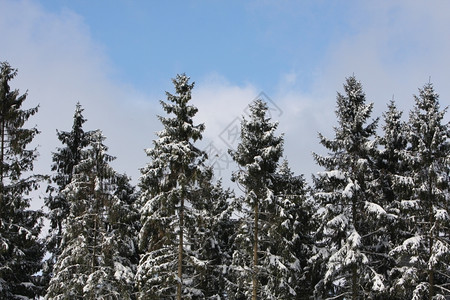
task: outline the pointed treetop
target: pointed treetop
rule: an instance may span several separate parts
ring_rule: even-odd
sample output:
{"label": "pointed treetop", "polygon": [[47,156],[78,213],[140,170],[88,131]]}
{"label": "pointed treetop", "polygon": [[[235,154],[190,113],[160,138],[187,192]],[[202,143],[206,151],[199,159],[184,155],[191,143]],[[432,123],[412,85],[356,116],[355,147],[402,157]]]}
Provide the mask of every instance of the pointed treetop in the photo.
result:
{"label": "pointed treetop", "polygon": [[183,100],[189,101],[191,97],[191,92],[195,84],[195,82],[189,84],[190,77],[186,76],[185,72],[182,74],[177,74],[175,79],[172,79],[173,84],[174,82],[176,93],[181,95],[185,95],[187,96]]}

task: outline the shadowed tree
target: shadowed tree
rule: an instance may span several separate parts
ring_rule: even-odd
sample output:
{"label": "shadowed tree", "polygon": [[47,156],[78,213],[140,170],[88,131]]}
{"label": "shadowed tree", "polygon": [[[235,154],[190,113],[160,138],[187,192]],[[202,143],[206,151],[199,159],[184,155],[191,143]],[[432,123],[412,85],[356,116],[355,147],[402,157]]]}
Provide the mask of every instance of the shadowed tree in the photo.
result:
{"label": "shadowed tree", "polygon": [[401,219],[406,226],[403,230],[402,238],[391,253],[396,259],[396,265],[391,272],[392,284],[392,292],[400,298],[419,299],[448,299],[450,295],[450,210],[449,176],[450,170],[450,162],[449,123],[445,124],[443,121],[447,108],[440,110],[438,96],[435,92],[432,84],[428,83],[419,91],[419,95],[415,97],[415,106],[410,115],[408,125],[408,146],[402,158],[408,163],[408,168],[401,180],[411,193],[410,198],[403,199],[400,203]]}
{"label": "shadowed tree", "polygon": [[107,154],[107,147],[103,144],[104,138],[100,131],[95,131],[91,135],[88,147],[82,153],[80,162],[75,166],[71,182],[67,186],[64,191],[69,202],[70,208],[68,218],[64,221],[61,245],[61,252],[54,266],[54,275],[51,279],[47,292],[46,299],[134,299],[134,278],[136,267],[136,251],[134,238],[136,234],[136,213],[132,205],[132,189],[128,187],[127,179],[122,175],[117,174],[109,164],[115,158]]}
{"label": "shadowed tree", "polygon": [[71,132],[61,131],[57,131],[57,137],[64,146],[59,148],[53,154],[53,164],[51,169],[56,172],[51,179],[55,185],[50,185],[46,188],[50,195],[44,200],[49,212],[47,216],[50,222],[50,227],[46,243],[46,247],[51,256],[46,260],[44,267],[44,275],[48,282],[53,275],[53,266],[56,261],[61,249],[61,244],[63,229],[62,225],[69,215],[70,208],[70,204],[63,191],[72,179],[74,168],[82,159],[82,152],[84,148],[88,146],[90,133],[83,130],[83,125],[86,121],[82,114],[83,110],[79,102],[77,103],[73,119],[73,124]]}
{"label": "shadowed tree", "polygon": [[[241,140],[235,151],[229,151],[234,161],[238,163],[240,170],[233,173],[233,180],[238,182],[244,188],[245,195],[239,199],[239,226],[237,230],[228,287],[228,296],[232,299],[275,299],[281,297],[291,297],[295,296],[294,285],[295,277],[293,273],[298,270],[298,260],[287,245],[280,229],[285,220],[287,224],[291,224],[286,215],[281,212],[291,204],[285,203],[290,199],[284,198],[283,191],[275,191],[278,162],[282,155],[283,147],[283,137],[274,135],[278,124],[271,122],[267,115],[268,108],[266,103],[261,100],[257,100],[250,105],[250,118],[241,120]],[[285,286],[281,289],[277,288],[276,282]],[[280,294],[280,290],[285,292]]]}
{"label": "shadowed tree", "polygon": [[28,94],[19,95],[19,91],[10,89],[9,82],[17,75],[17,70],[13,69],[7,62],[0,62],[0,69],[0,299],[20,299],[37,297],[42,289],[35,275],[41,268],[41,261],[44,251],[43,246],[38,237],[42,226],[41,222],[42,212],[34,211],[29,209],[31,199],[29,193],[37,188],[41,177],[36,175],[30,175],[33,170],[33,164],[37,156],[37,150],[27,148],[39,131],[35,128],[25,128],[24,126],[28,119],[38,111],[37,107],[25,110],[21,108]]}

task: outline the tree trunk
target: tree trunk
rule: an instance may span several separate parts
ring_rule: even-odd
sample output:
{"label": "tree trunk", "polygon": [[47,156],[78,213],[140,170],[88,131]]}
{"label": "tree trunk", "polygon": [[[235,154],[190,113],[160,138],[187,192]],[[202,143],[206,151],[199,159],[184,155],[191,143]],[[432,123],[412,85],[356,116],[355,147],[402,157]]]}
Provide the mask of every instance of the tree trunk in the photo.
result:
{"label": "tree trunk", "polygon": [[4,116],[2,116],[1,125],[0,123],[1,137],[1,144],[0,163],[0,206],[3,210],[3,192],[4,194],[3,187],[3,183],[4,171],[3,166],[4,162],[4,158],[5,138],[5,123]]}
{"label": "tree trunk", "polygon": [[179,279],[177,286],[177,300],[181,300],[182,288],[182,273],[183,251],[183,237],[184,215],[184,198],[182,197],[181,199],[179,215],[179,239],[178,260],[178,281]]}
{"label": "tree trunk", "polygon": [[[95,269],[97,264],[96,258],[97,254],[97,238],[99,226],[99,221],[98,216],[100,213],[100,199],[98,198],[102,197],[95,191],[95,185],[94,181],[91,181],[90,188],[90,194],[93,195],[93,199],[95,202],[95,210],[93,214],[93,232],[94,230],[93,243],[92,257],[91,266],[91,274],[95,273]],[[94,300],[95,295],[94,290],[93,288],[90,292],[90,299]],[[97,163],[97,173],[99,169]]]}
{"label": "tree trunk", "polygon": [[252,300],[257,300],[257,280],[258,252],[258,234],[259,212],[259,208],[257,200],[256,201],[254,211],[255,215],[254,220],[254,239],[253,256],[253,260],[252,281]]}
{"label": "tree trunk", "polygon": [[[430,227],[429,248],[429,258],[432,256],[433,252],[434,237],[433,232],[434,215],[433,212],[433,203],[432,198],[433,200],[432,189],[432,184],[430,179],[429,181],[429,200],[428,198],[429,206],[429,217]],[[434,295],[434,269],[431,265],[428,271],[429,275],[429,299],[432,300]]]}
{"label": "tree trunk", "polygon": [[[354,263],[352,267],[352,298],[353,300],[357,300],[358,298],[358,267],[356,263]],[[352,198],[352,216],[353,220],[354,228],[358,233],[359,231],[359,224],[357,218],[357,197],[354,195]],[[354,165],[352,169],[353,170],[353,174],[356,174]]]}
{"label": "tree trunk", "polygon": [[357,271],[357,267],[355,263],[352,268],[352,300],[357,300],[358,298],[358,284]]}

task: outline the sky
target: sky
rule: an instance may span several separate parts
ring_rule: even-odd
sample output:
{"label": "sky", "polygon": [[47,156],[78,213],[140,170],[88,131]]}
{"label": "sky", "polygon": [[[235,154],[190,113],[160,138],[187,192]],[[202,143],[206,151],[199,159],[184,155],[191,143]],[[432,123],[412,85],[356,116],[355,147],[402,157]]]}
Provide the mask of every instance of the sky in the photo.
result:
{"label": "sky", "polygon": [[[200,109],[194,121],[206,124],[205,138],[197,145],[211,154],[209,162],[215,166],[216,177],[228,182],[231,172],[237,168],[231,161],[226,149],[235,147],[238,142],[236,133],[240,118],[248,113],[248,104],[258,97],[268,101],[271,120],[279,122],[278,131],[285,139],[284,155],[295,174],[304,174],[307,180],[320,169],[312,159],[312,152],[326,154],[325,149],[319,144],[318,132],[332,138],[335,124],[336,93],[341,92],[346,78],[353,75],[361,81],[368,101],[374,103],[373,118],[381,117],[389,101],[394,99],[406,119],[414,103],[413,97],[423,85],[431,81],[440,97],[441,108],[450,105],[450,17],[450,1],[443,0],[315,1],[264,0],[258,1],[149,1],[113,0],[109,1],[67,0],[0,0],[0,61],[8,61],[19,73],[10,85],[23,93],[29,92],[24,108],[40,105],[39,112],[28,121],[30,126],[36,125],[41,132],[35,140],[40,155],[35,165],[36,173],[50,174],[51,153],[61,146],[56,136],[56,130],[70,131],[76,103],[80,102],[84,109],[85,130],[102,129],[110,154],[118,157],[112,166],[119,172],[128,174],[137,184],[141,169],[149,160],[143,149],[152,147],[155,133],[163,128],[156,116],[164,114],[158,101],[166,99],[165,91],[173,92],[172,78],[184,72],[195,82],[192,103]],[[42,202],[43,192],[32,204],[38,207]]]}

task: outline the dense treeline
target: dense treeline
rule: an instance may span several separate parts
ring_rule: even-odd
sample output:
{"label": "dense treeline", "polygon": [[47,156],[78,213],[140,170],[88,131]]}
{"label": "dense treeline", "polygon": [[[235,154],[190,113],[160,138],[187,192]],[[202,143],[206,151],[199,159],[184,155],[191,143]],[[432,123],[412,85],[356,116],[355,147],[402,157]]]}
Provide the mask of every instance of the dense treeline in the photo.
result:
{"label": "dense treeline", "polygon": [[[18,73],[8,63],[2,62],[0,79],[0,299],[9,299],[198,299],[450,299],[450,125],[443,122],[447,108],[440,109],[438,96],[430,82],[420,89],[406,122],[392,100],[381,119],[371,117],[373,104],[367,102],[361,83],[353,76],[346,79],[343,93],[338,93],[336,110],[337,124],[332,138],[319,134],[319,141],[327,151],[327,155],[314,154],[313,158],[324,170],[313,176],[313,183],[309,186],[302,175],[295,175],[283,157],[284,136],[277,133],[278,123],[270,119],[267,104],[258,99],[250,105],[250,115],[241,119],[241,139],[236,149],[228,151],[238,167],[231,177],[245,192],[239,197],[214,179],[212,167],[207,165],[207,154],[196,146],[206,126],[194,122],[197,109],[190,102],[194,85],[186,75],[177,75],[173,81],[175,92],[160,103],[167,115],[158,117],[163,127],[147,152],[149,163],[142,168],[138,186],[133,186],[127,176],[114,170],[110,164],[115,158],[109,154],[101,130],[85,131],[82,105],[76,104],[72,130],[56,132],[62,146],[53,151],[52,175],[31,175],[38,154],[28,146],[38,132],[37,128],[25,128],[26,121],[38,112],[38,108],[22,109],[27,96],[10,89],[9,83]],[[30,192],[48,183],[45,204],[47,213],[30,210]],[[39,238],[44,216],[51,222],[45,239]]]}

